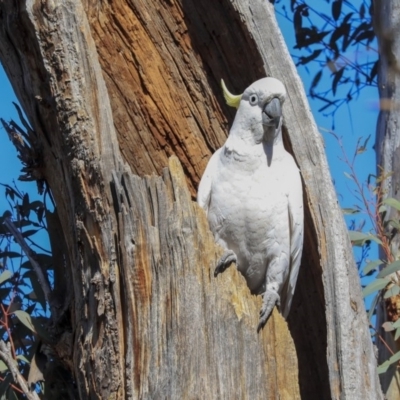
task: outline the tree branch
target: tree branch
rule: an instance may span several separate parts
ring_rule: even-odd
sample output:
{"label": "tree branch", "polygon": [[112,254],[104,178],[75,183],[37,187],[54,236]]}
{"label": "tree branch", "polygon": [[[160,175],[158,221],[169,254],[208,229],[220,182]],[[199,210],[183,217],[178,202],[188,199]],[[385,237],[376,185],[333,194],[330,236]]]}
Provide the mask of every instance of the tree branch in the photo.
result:
{"label": "tree branch", "polygon": [[28,400],[41,400],[36,392],[31,392],[25,379],[20,372],[14,359],[12,358],[10,344],[6,345],[4,341],[0,341],[0,357],[5,363],[8,367],[13,377],[14,382],[18,383]]}

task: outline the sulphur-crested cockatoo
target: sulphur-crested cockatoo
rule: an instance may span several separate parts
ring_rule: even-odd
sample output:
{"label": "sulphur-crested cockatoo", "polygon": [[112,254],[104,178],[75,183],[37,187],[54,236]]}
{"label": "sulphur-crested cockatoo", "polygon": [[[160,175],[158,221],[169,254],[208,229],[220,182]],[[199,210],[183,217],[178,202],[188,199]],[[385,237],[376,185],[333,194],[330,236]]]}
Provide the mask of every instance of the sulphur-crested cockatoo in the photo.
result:
{"label": "sulphur-crested cockatoo", "polygon": [[283,316],[287,318],[293,297],[301,259],[303,240],[303,206],[302,185],[299,171],[292,156],[284,149],[282,138],[282,115],[281,108],[286,96],[285,86],[278,80],[268,77],[256,81],[239,96],[231,95],[222,81],[225,98],[228,104],[238,109],[226,143],[214,153],[209,162],[200,183],[197,200],[200,206],[206,211],[210,227],[217,241],[225,250],[215,269],[215,276],[222,272],[233,262],[244,276],[250,289],[253,294],[263,294],[263,304],[260,314],[258,331],[264,326],[275,305],[280,306]]}

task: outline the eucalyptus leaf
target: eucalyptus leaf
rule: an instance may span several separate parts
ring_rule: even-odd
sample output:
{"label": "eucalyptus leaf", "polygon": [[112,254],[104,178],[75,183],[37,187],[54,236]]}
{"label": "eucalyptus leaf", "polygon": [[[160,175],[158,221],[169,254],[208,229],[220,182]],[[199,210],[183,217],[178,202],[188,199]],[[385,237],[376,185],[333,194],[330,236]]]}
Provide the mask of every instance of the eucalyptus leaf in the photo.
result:
{"label": "eucalyptus leaf", "polygon": [[392,287],[385,292],[384,297],[385,299],[389,298],[393,296],[395,296],[400,293],[400,287],[397,285],[393,285]]}
{"label": "eucalyptus leaf", "polygon": [[366,266],[365,266],[363,270],[363,274],[367,274],[371,271],[375,269],[381,265],[382,263],[382,261],[380,260],[372,260],[374,261],[369,261]]}
{"label": "eucalyptus leaf", "polygon": [[382,245],[382,241],[376,236],[371,234],[369,235],[368,236],[368,240],[371,240],[375,242],[380,245]]}
{"label": "eucalyptus leaf", "polygon": [[379,278],[383,278],[387,276],[400,270],[400,260],[398,260],[388,265],[380,271],[377,277]]}
{"label": "eucalyptus leaf", "polygon": [[395,336],[394,340],[397,341],[397,340],[400,336],[400,327],[398,328],[397,329],[395,335]]}
{"label": "eucalyptus leaf", "polygon": [[394,228],[398,230],[400,230],[400,223],[398,221],[394,220],[389,220],[388,223]]}
{"label": "eucalyptus leaf", "polygon": [[378,367],[377,372],[378,370],[378,374],[380,374],[384,373],[388,370],[389,366],[396,362],[398,362],[400,359],[400,351],[399,351],[392,356],[386,361]]}
{"label": "eucalyptus leaf", "polygon": [[24,356],[24,355],[20,354],[16,356],[17,359],[22,361],[28,364],[30,364],[29,360]]}
{"label": "eucalyptus leaf", "polygon": [[33,235],[38,232],[38,229],[30,229],[32,230],[27,230],[23,232],[22,231],[22,236],[25,238]]}
{"label": "eucalyptus leaf", "polygon": [[1,273],[0,278],[0,284],[1,284],[6,281],[10,279],[13,275],[13,273],[9,270],[5,270]]}
{"label": "eucalyptus leaf", "polygon": [[393,327],[393,323],[388,321],[386,321],[386,322],[382,324],[382,328],[387,332],[390,332],[394,330],[395,328]]}
{"label": "eucalyptus leaf", "polygon": [[386,279],[380,279],[378,278],[376,279],[364,288],[362,292],[364,297],[366,297],[371,294],[382,289],[387,286],[390,282],[390,280]]}
{"label": "eucalyptus leaf", "polygon": [[393,328],[396,329],[400,327],[400,319],[397,320],[397,321],[393,323]]}
{"label": "eucalyptus leaf", "polygon": [[350,173],[344,172],[344,174],[348,179],[353,180],[354,180],[352,176],[353,175],[348,174]]}
{"label": "eucalyptus leaf", "polygon": [[0,372],[4,372],[8,370],[8,366],[3,362],[5,361],[0,360]]}
{"label": "eucalyptus leaf", "polygon": [[[46,307],[47,303],[46,302],[44,293],[42,288],[38,280],[36,273],[32,271],[26,271],[28,272],[24,275],[30,278],[31,286],[33,290],[36,297],[36,299],[40,304],[44,311],[46,311]],[[30,299],[35,300],[35,298],[31,296],[30,295]]]}
{"label": "eucalyptus leaf", "polygon": [[387,207],[385,205],[381,205],[378,210],[378,213],[381,213],[387,211]]}
{"label": "eucalyptus leaf", "polygon": [[391,207],[396,209],[396,210],[400,211],[400,201],[397,200],[393,198],[385,198],[382,203],[385,204],[386,204]]}
{"label": "eucalyptus leaf", "polygon": [[42,201],[39,201],[37,200],[32,202],[29,205],[29,207],[32,209],[40,208],[44,206]]}
{"label": "eucalyptus leaf", "polygon": [[356,214],[360,212],[358,209],[352,208],[342,208],[342,210],[343,214],[348,215]]}
{"label": "eucalyptus leaf", "polygon": [[368,235],[362,232],[351,230],[349,232],[350,239],[352,242],[359,241],[364,241],[368,239]]}
{"label": "eucalyptus leaf", "polygon": [[380,374],[386,373],[390,365],[389,361],[388,360],[384,362],[384,363],[377,367],[377,373]]}
{"label": "eucalyptus leaf", "polygon": [[35,328],[32,322],[32,319],[30,315],[24,311],[22,310],[18,310],[14,312],[14,315],[18,318],[20,322],[33,332],[36,333],[37,333]]}
{"label": "eucalyptus leaf", "polygon": [[21,253],[20,253],[13,251],[3,251],[5,252],[0,252],[0,256],[1,258],[5,257],[10,258],[17,258],[22,257]]}
{"label": "eucalyptus leaf", "polygon": [[349,236],[351,241],[353,245],[358,246],[362,246],[364,245],[366,241],[370,240],[374,241],[379,244],[383,244],[382,243],[379,238],[376,237],[376,236],[369,233],[367,234],[363,232],[352,230],[349,231]]}

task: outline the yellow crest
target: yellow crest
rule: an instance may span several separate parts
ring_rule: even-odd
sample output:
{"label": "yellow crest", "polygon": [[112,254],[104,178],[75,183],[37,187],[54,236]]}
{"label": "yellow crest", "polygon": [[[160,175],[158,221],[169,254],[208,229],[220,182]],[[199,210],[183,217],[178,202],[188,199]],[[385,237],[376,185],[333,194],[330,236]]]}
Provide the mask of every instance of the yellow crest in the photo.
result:
{"label": "yellow crest", "polygon": [[242,95],[234,95],[229,92],[222,78],[221,80],[221,84],[223,92],[223,94],[227,104],[232,107],[237,108],[239,107],[240,102]]}

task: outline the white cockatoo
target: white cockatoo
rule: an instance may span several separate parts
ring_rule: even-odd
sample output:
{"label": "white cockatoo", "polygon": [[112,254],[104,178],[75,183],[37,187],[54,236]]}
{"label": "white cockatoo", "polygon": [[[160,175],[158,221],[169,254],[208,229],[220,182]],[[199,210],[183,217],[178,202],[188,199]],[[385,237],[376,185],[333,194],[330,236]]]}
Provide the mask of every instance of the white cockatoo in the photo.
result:
{"label": "white cockatoo", "polygon": [[285,86],[278,80],[268,77],[256,81],[239,96],[230,94],[222,80],[224,95],[228,105],[238,108],[227,142],[212,155],[199,185],[197,200],[199,205],[206,211],[210,227],[217,241],[225,250],[215,269],[215,276],[222,272],[233,262],[244,276],[250,289],[253,294],[263,294],[263,305],[261,310],[258,331],[265,325],[275,305],[279,305],[285,319],[289,312],[293,297],[301,260],[303,241],[303,206],[302,185],[299,171],[292,156],[284,149],[282,137],[282,115],[281,108],[286,96]]}

